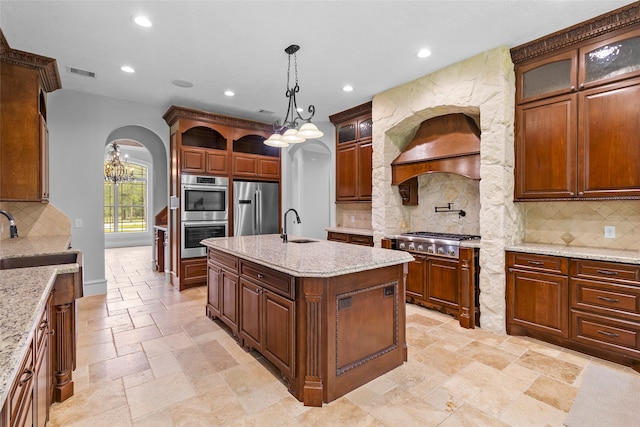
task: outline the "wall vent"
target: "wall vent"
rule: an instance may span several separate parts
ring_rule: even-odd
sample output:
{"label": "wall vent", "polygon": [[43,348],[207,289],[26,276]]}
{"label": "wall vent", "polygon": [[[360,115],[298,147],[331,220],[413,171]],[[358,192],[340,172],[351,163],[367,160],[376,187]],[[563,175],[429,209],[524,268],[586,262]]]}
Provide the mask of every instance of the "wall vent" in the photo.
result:
{"label": "wall vent", "polygon": [[95,73],[93,72],[80,69],[72,67],[67,67],[67,71],[70,73],[80,75],[86,77],[95,78]]}

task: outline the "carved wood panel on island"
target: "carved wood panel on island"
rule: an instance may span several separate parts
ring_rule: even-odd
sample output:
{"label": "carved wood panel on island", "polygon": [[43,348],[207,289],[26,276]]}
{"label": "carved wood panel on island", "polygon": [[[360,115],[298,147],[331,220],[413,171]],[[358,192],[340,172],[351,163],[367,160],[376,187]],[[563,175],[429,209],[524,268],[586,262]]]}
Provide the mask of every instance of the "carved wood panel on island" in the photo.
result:
{"label": "carved wood panel on island", "polygon": [[[358,246],[354,247],[326,241],[313,241],[303,244],[282,242],[277,235],[206,239],[209,253],[209,275],[207,313],[210,318],[219,320],[226,325],[244,348],[257,350],[278,369],[293,396],[308,406],[322,406],[407,361],[405,332],[404,283],[407,262],[412,258],[407,253]],[[346,259],[344,268],[332,266],[331,261],[323,262],[321,254],[327,254],[327,259]],[[225,303],[239,310],[231,319],[224,314]],[[350,265],[348,253],[354,252],[361,266]],[[380,256],[390,257],[384,262],[380,262]],[[297,260],[288,265],[288,257]]]}

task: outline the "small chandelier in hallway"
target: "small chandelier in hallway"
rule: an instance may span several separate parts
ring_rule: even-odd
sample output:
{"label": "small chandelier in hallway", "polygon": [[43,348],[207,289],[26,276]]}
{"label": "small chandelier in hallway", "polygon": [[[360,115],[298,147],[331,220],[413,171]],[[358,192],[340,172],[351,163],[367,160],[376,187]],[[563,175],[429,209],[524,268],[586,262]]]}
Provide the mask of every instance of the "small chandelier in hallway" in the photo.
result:
{"label": "small chandelier in hallway", "polygon": [[123,182],[132,181],[134,172],[132,167],[128,163],[125,155],[125,161],[121,160],[121,153],[115,140],[111,145],[109,152],[105,157],[104,168],[104,177],[105,181],[117,184]]}
{"label": "small chandelier in hallway", "polygon": [[[310,104],[307,111],[311,114],[307,119],[301,116],[297,106],[296,97],[296,93],[300,90],[298,82],[297,63],[297,58],[296,53],[301,47],[297,45],[290,45],[284,50],[288,55],[287,86],[286,96],[288,99],[288,109],[282,124],[278,120],[274,124],[274,129],[275,133],[265,140],[263,144],[276,147],[286,147],[290,144],[300,143],[308,139],[314,139],[322,137],[324,134],[310,121],[315,113],[315,106]],[[291,59],[292,55],[294,59],[295,85],[291,88],[290,81]],[[298,123],[298,119],[307,121],[297,130]]]}

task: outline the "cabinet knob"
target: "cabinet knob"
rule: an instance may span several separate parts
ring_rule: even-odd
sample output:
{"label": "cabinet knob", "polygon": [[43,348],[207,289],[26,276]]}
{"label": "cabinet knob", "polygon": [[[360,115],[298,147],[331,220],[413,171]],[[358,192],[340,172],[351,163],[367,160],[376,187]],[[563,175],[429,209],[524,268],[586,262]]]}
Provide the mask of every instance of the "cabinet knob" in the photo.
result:
{"label": "cabinet knob", "polygon": [[572,92],[575,92],[576,90],[576,88],[573,84],[570,88],[571,93]]}
{"label": "cabinet knob", "polygon": [[257,276],[257,278],[262,279],[266,277],[265,275],[258,273]]}
{"label": "cabinet knob", "polygon": [[580,84],[579,86],[580,90],[584,89],[584,84]]}
{"label": "cabinet knob", "polygon": [[572,198],[573,196],[574,198],[575,194],[574,192],[570,192],[569,194]]}
{"label": "cabinet knob", "polygon": [[579,192],[578,195],[580,197],[584,196],[584,192]]}

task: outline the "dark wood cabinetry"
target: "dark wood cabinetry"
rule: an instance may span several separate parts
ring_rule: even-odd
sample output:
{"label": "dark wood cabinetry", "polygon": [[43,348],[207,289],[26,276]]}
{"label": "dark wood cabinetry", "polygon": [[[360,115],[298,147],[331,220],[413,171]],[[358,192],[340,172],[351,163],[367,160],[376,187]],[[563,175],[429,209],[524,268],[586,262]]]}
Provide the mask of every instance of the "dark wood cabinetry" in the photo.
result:
{"label": "dark wood cabinetry", "polygon": [[0,33],[0,200],[25,201],[49,201],[49,142],[47,124],[47,113],[46,94],[62,87],[55,59],[11,49],[1,31]]}
{"label": "dark wood cabinetry", "polygon": [[53,381],[52,366],[55,355],[51,353],[50,340],[55,331],[51,324],[50,319],[52,308],[52,298],[50,294],[46,304],[39,316],[39,320],[33,333],[33,337],[28,345],[27,350],[20,365],[16,379],[11,387],[2,411],[1,426],[31,426],[38,427],[45,426],[49,417],[49,410],[52,400],[52,387]]}
{"label": "dark wood cabinetry", "polygon": [[[640,132],[640,122],[637,118],[640,107],[640,57],[635,53],[640,47],[640,24],[627,21],[630,17],[616,10],[621,16],[611,28],[602,29],[595,21],[576,26],[548,37],[548,44],[537,41],[514,48],[511,52],[516,68],[515,200],[561,199],[568,200],[615,199],[640,199],[640,170],[636,164],[640,154],[637,136]],[[555,50],[551,47],[561,33],[568,40]]]}
{"label": "dark wood cabinetry", "polygon": [[[232,197],[234,179],[251,180],[279,181],[281,176],[280,149],[264,145],[263,142],[273,131],[272,125],[182,107],[172,106],[163,116],[170,129],[170,181],[169,188],[170,196],[181,198],[181,178],[183,174],[226,177],[230,180],[227,204],[229,210],[227,230],[232,234],[234,217]],[[206,257],[190,258],[182,258],[181,241],[182,220],[179,208],[170,210],[167,231],[169,235],[169,250],[168,269],[171,284],[181,290],[206,284],[208,274]]]}
{"label": "dark wood cabinetry", "polygon": [[372,193],[372,103],[369,102],[329,117],[336,128],[336,202],[370,202]]}
{"label": "dark wood cabinetry", "polygon": [[374,247],[373,236],[369,236],[357,234],[345,233],[339,232],[329,231],[327,236],[327,240],[339,242],[355,244],[365,246]]}
{"label": "dark wood cabinetry", "polygon": [[569,336],[568,313],[568,280],[567,276],[568,264],[566,259],[540,255],[517,253],[507,253],[507,270],[507,334],[517,334],[523,330],[533,330],[566,338]]}
{"label": "dark wood cabinetry", "polygon": [[507,252],[507,333],[517,335],[528,335],[631,366],[640,370],[640,265],[512,252]]}
{"label": "dark wood cabinetry", "polygon": [[459,320],[462,327],[473,328],[479,323],[478,279],[479,267],[478,250],[473,248],[460,248],[460,257],[456,259],[413,252],[414,261],[408,263],[408,273],[406,277],[406,301],[449,314]]}
{"label": "dark wood cabinetry", "polygon": [[208,265],[208,292],[207,313],[210,318],[218,318],[229,327],[234,335],[237,336],[239,329],[239,316],[238,297],[239,287],[238,264],[237,258],[221,253],[215,253],[209,252]]}

